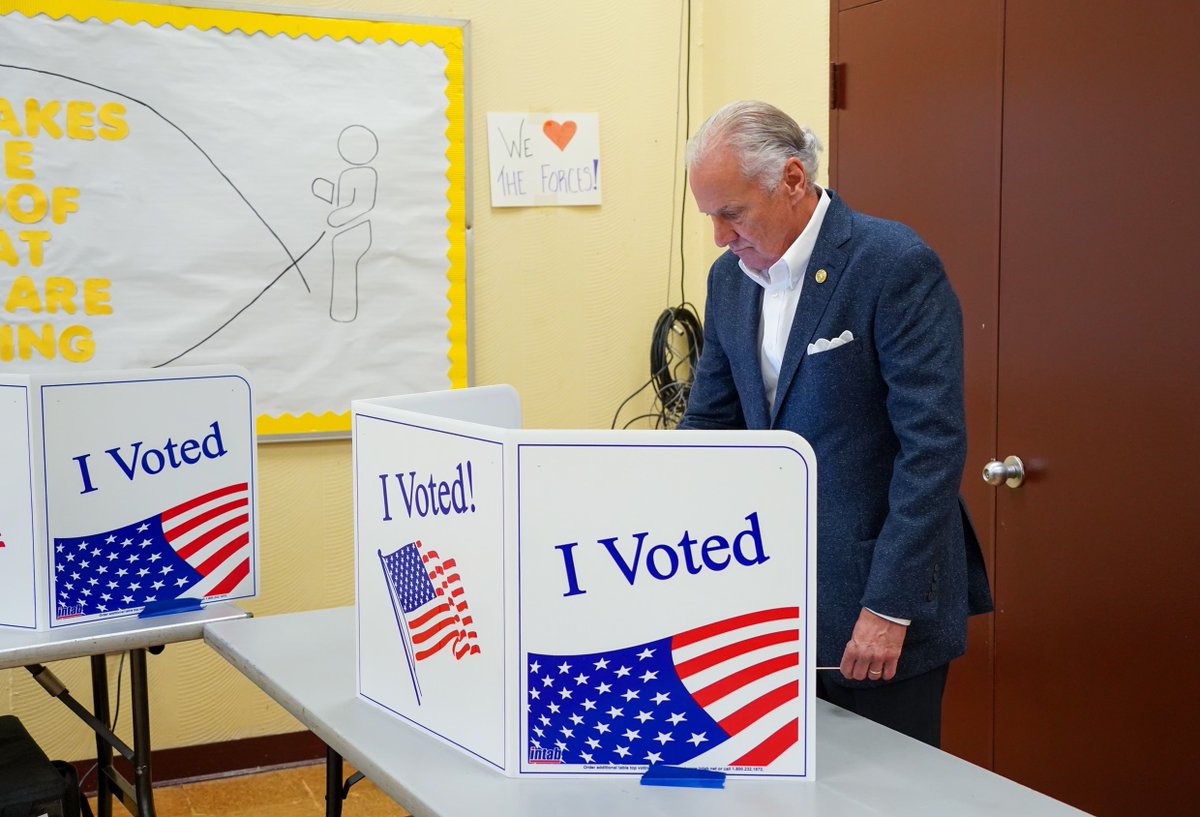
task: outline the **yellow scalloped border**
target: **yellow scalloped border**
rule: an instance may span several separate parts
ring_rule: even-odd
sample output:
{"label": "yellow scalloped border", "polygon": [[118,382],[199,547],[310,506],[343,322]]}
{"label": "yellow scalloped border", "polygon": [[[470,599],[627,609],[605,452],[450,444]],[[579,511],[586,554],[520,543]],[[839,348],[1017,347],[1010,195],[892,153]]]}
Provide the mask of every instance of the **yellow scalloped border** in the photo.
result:
{"label": "yellow scalloped border", "polygon": [[[18,0],[5,5],[29,18],[42,13],[58,21],[66,17],[82,22],[93,19],[106,23],[117,21],[203,30],[217,29],[227,34],[239,30],[248,35],[256,33],[342,40],[432,44],[442,49],[448,59],[446,67],[448,188],[448,291],[450,328],[446,335],[450,342],[448,377],[451,389],[468,386],[467,264],[466,233],[465,71],[463,30],[460,26],[327,18],[299,15],[208,9],[101,0]],[[350,413],[260,415],[255,424],[259,435],[323,433],[351,430]]]}
{"label": "yellow scalloped border", "polygon": [[278,416],[260,415],[256,418],[256,432],[260,437],[276,435],[331,433],[349,432],[351,425],[351,416],[349,412],[343,413],[326,412],[320,415],[306,412],[299,415],[295,415],[286,413]]}

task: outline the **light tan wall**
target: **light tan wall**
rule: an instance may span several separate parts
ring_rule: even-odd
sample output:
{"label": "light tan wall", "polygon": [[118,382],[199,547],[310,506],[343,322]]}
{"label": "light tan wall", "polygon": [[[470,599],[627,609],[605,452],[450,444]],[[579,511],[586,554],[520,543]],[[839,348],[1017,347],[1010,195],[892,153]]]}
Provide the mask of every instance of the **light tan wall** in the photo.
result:
{"label": "light tan wall", "polygon": [[[830,3],[826,0],[696,0],[695,9],[699,11],[692,38],[694,74],[703,90],[699,97],[693,92],[692,130],[722,105],[741,99],[760,99],[774,104],[814,130],[824,144],[828,142],[829,108],[828,87]],[[698,304],[702,303],[708,266],[722,252],[713,243],[707,220],[699,216],[689,200],[687,278],[688,297]],[[827,184],[826,165],[822,162],[817,183]]]}
{"label": "light tan wall", "polygon": [[[470,94],[472,119],[474,362],[476,384],[511,383],[521,392],[528,427],[608,427],[618,403],[647,379],[648,340],[660,310],[678,301],[683,89],[679,79],[685,0],[355,0],[305,3],[293,0],[278,6],[310,6],[363,14],[405,14],[470,20]],[[342,441],[262,445],[260,449],[261,596],[244,606],[258,616],[353,604],[350,444]],[[747,96],[771,100],[825,135],[827,129],[828,1],[824,0],[692,0],[691,128],[726,101]],[[490,209],[485,122],[487,111],[558,110],[599,111],[605,203],[593,208]],[[166,748],[293,731],[303,728],[200,642],[171,646],[150,660],[154,746]],[[0,671],[0,711],[17,714],[51,756],[82,760],[95,750],[86,728],[40,689],[24,670]],[[685,233],[687,297],[702,308],[705,273],[717,250],[689,198]],[[91,700],[87,661],[80,659],[52,665],[80,700]],[[118,731],[129,735],[127,676]],[[110,658],[110,682],[115,690],[118,661]],[[622,415],[628,419],[649,404],[644,402]]]}

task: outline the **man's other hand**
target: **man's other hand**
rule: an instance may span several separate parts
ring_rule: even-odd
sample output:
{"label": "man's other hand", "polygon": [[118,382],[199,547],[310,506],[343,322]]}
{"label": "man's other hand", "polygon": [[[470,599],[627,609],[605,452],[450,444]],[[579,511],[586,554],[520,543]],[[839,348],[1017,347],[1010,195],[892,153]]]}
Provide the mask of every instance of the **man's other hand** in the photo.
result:
{"label": "man's other hand", "polygon": [[861,612],[850,639],[846,646],[839,668],[845,677],[853,680],[889,681],[894,678],[906,633],[907,627],[881,617],[864,608]]}

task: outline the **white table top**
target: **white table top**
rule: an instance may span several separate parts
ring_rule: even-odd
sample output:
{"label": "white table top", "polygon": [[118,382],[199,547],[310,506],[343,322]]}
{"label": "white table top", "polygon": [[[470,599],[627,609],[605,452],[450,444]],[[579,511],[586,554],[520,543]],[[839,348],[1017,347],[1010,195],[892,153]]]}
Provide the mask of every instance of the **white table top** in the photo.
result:
{"label": "white table top", "polygon": [[147,618],[124,617],[39,631],[0,627],[0,669],[78,657],[118,652],[201,638],[206,624],[248,618],[250,614],[233,604],[223,603],[205,607],[199,611]]}
{"label": "white table top", "polygon": [[825,817],[908,817],[976,817],[1002,815],[1065,817],[1084,813],[974,765],[818,700],[816,714],[816,780],[810,781],[729,778],[722,790],[647,787],[630,777],[551,779],[511,779],[356,696],[353,607],[211,624],[205,628],[204,640],[286,709],[416,817],[550,817],[555,814],[576,817],[702,817],[810,815]]}

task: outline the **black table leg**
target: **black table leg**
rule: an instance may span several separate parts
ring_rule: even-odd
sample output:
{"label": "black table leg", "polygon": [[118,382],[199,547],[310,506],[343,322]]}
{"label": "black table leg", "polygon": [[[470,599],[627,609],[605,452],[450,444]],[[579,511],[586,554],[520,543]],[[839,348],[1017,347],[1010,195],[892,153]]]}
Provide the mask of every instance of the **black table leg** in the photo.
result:
{"label": "black table leg", "polygon": [[131,681],[130,686],[132,706],[134,785],[138,810],[138,817],[157,817],[153,799],[151,768],[151,751],[146,656],[146,649],[134,649],[129,652],[130,659]]}
{"label": "black table leg", "polygon": [[[98,732],[96,736],[97,758],[97,817],[112,817],[112,798],[114,793],[109,775],[113,757],[113,746]],[[91,660],[93,703],[93,713],[97,719],[108,725],[110,720],[106,655],[93,655]]]}
{"label": "black table leg", "polygon": [[343,800],[342,778],[343,770],[343,757],[331,747],[327,746],[326,757],[326,817],[341,817]]}

